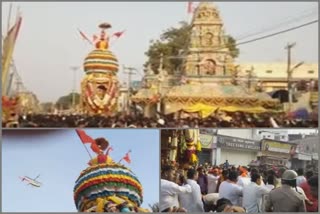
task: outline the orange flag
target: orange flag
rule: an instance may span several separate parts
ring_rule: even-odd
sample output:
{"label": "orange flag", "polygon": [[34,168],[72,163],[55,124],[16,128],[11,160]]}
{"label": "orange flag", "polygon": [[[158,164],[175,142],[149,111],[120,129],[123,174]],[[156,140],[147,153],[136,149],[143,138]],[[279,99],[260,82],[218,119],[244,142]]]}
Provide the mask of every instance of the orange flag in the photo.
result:
{"label": "orange flag", "polygon": [[124,159],[127,163],[131,163],[131,160],[129,154],[131,151],[130,149],[130,151],[126,153],[127,154],[123,157],[123,161]]}
{"label": "orange flag", "polygon": [[188,14],[193,13],[193,3],[194,2],[190,1],[188,3]]}
{"label": "orange flag", "polygon": [[96,143],[96,141],[86,134],[85,131],[78,129],[76,129],[76,131],[79,137],[83,144],[84,144],[88,143],[92,145],[90,146],[93,152],[97,153],[97,155],[101,151],[99,147]]}
{"label": "orange flag", "polygon": [[126,30],[123,31],[114,33],[113,36],[119,37],[118,38],[122,36],[122,35],[125,31]]}

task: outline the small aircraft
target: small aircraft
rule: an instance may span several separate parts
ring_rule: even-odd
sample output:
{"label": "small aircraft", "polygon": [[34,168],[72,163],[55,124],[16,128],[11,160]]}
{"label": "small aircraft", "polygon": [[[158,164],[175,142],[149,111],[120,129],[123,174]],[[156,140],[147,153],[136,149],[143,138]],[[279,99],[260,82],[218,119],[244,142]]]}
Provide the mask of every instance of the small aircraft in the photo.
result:
{"label": "small aircraft", "polygon": [[33,179],[29,177],[25,176],[21,177],[19,177],[23,183],[23,181],[25,181],[29,184],[27,185],[31,185],[35,187],[41,187],[42,183],[41,183],[35,180],[38,178],[39,178],[40,175],[39,175],[34,179]]}

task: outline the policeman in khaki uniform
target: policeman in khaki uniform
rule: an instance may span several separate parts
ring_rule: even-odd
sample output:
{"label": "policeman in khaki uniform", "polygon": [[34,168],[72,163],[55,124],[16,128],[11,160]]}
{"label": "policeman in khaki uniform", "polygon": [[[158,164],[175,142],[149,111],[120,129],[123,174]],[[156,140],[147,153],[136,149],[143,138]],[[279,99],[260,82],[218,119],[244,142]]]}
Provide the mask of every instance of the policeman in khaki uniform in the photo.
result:
{"label": "policeman in khaki uniform", "polygon": [[304,197],[297,191],[296,186],[296,182],[297,174],[295,171],[291,170],[286,170],[283,174],[281,180],[282,186],[278,188],[271,190],[267,199],[265,207],[267,213],[268,212],[306,212],[305,202],[304,201]]}

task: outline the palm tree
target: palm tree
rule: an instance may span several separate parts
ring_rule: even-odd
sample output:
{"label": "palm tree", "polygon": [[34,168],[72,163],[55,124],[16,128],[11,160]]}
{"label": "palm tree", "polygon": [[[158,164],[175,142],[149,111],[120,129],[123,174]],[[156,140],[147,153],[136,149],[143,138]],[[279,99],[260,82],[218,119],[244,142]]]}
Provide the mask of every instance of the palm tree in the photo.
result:
{"label": "palm tree", "polygon": [[152,212],[160,212],[159,203],[153,203],[155,204],[150,205],[152,204],[149,204],[150,209],[151,207]]}

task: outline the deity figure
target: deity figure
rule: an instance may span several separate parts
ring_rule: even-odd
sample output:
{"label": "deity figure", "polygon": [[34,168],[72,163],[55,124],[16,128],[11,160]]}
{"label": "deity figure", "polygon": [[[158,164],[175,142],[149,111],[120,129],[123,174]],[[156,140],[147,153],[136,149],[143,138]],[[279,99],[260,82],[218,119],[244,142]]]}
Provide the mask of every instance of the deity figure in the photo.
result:
{"label": "deity figure", "polygon": [[206,47],[214,45],[213,44],[213,34],[208,32],[209,33],[206,33],[204,37],[202,43],[203,41],[203,46],[207,46]]}
{"label": "deity figure", "polygon": [[200,150],[201,152],[201,147],[199,131],[198,129],[187,129],[189,130],[184,130],[183,132],[185,140],[186,149],[184,152],[184,163],[194,165],[198,163],[198,159],[197,154]]}
{"label": "deity figure", "polygon": [[95,44],[95,50],[88,54],[85,60],[84,65],[84,71],[87,73],[82,82],[82,101],[83,107],[85,112],[91,114],[106,115],[110,115],[115,112],[117,105],[117,101],[119,90],[119,86],[116,74],[118,71],[118,60],[110,50],[108,50],[109,46],[109,38],[105,30],[112,27],[109,23],[104,23],[98,26],[101,28],[101,32],[99,40]]}
{"label": "deity figure", "polygon": [[206,72],[207,74],[212,75],[216,74],[216,63],[215,61],[211,59],[207,59],[204,66],[205,66]]}

